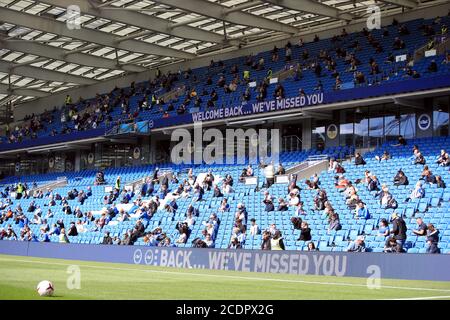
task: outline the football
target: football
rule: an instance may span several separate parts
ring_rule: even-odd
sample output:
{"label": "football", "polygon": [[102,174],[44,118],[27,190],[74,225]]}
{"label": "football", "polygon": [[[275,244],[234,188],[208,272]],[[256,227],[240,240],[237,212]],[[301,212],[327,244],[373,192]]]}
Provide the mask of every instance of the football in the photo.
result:
{"label": "football", "polygon": [[42,280],[37,286],[37,291],[40,296],[52,296],[54,292],[54,287],[53,285],[50,281],[46,280]]}

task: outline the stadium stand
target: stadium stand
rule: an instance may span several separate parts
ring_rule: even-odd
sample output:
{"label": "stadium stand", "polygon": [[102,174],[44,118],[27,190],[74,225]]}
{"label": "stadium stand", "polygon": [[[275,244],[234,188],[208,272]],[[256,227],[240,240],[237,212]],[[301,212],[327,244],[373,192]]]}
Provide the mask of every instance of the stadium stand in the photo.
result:
{"label": "stadium stand", "polygon": [[[0,239],[8,240],[160,246],[341,251],[396,252],[419,253],[450,252],[450,191],[444,184],[450,182],[448,154],[437,164],[441,150],[450,150],[450,137],[446,136],[408,139],[407,145],[396,145],[391,141],[385,142],[373,150],[361,153],[363,159],[356,164],[350,159],[356,150],[354,146],[329,146],[322,150],[314,149],[281,153],[280,161],[288,171],[312,156],[322,155],[330,160],[330,168],[311,177],[268,185],[267,171],[274,170],[280,164],[263,164],[251,170],[246,165],[182,165],[166,162],[150,165],[7,177],[1,181],[0,222]],[[448,77],[450,64],[448,52],[414,61],[416,51],[426,45],[428,50],[447,40],[443,28],[450,23],[450,16],[437,19],[420,19],[391,25],[378,30],[348,33],[299,45],[289,43],[283,48],[223,61],[211,61],[209,66],[158,75],[153,79],[75,102],[68,95],[63,106],[41,114],[27,116],[22,124],[8,129],[1,138],[0,151],[101,136],[124,124],[136,126],[140,123],[178,117],[188,113],[321,92],[341,91],[403,82],[409,80],[418,82]],[[400,170],[409,179],[409,185],[399,184],[393,180]],[[243,183],[242,171],[258,178],[256,185]],[[396,239],[391,245],[388,239],[393,227]],[[417,235],[417,230],[425,230],[424,235]],[[274,85],[271,78],[280,78]],[[397,62],[396,56],[405,56]]]}
{"label": "stadium stand", "polygon": [[[271,51],[224,61],[211,61],[210,66],[159,75],[153,79],[140,83],[133,83],[127,88],[116,88],[109,93],[99,94],[95,97],[74,102],[69,95],[60,110],[56,108],[41,115],[32,114],[26,117],[22,127],[9,128],[6,136],[1,137],[3,143],[0,149],[12,149],[7,143],[13,143],[15,148],[56,142],[60,139],[67,141],[98,136],[117,125],[177,117],[190,112],[221,108],[225,106],[252,103],[278,97],[291,97],[318,92],[327,92],[354,88],[375,86],[390,82],[400,82],[410,79],[414,79],[419,82],[423,79],[445,76],[449,71],[448,55],[427,56],[415,62],[414,52],[426,45],[432,50],[445,36],[443,28],[449,24],[450,17],[446,16],[437,19],[419,19],[400,24],[391,25],[385,28],[340,35],[300,45],[288,43],[284,48],[275,48]],[[164,101],[164,94],[179,89],[176,98]],[[270,78],[283,75],[278,83],[270,84]],[[430,71],[429,66],[433,61],[437,66],[435,71]],[[291,58],[286,58],[286,49],[291,52]],[[404,59],[397,61],[395,57],[404,55]],[[402,41],[402,45],[396,46],[396,41]],[[255,86],[247,86],[251,82],[256,82]]]}

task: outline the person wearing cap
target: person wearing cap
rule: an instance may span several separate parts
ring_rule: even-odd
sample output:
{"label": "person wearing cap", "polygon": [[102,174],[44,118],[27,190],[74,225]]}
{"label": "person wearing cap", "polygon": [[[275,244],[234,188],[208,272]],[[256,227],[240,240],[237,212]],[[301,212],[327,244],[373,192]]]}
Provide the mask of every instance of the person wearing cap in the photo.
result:
{"label": "person wearing cap", "polygon": [[361,235],[359,236],[358,236],[356,240],[350,243],[346,251],[349,252],[365,252],[366,250],[365,241],[364,243],[365,237]]}
{"label": "person wearing cap", "polygon": [[399,216],[395,211],[391,216],[392,226],[393,224],[391,231],[390,231],[392,236],[396,241],[399,247],[399,252],[403,251],[403,246],[407,238],[407,227],[405,222],[401,216]]}

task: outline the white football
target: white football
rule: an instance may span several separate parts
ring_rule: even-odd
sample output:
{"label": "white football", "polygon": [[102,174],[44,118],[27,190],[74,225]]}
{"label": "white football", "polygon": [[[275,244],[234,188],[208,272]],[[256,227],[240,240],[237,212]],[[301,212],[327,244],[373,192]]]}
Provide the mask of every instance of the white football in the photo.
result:
{"label": "white football", "polygon": [[54,287],[52,283],[51,282],[47,280],[42,280],[37,286],[37,291],[40,296],[49,296],[53,295],[54,291]]}

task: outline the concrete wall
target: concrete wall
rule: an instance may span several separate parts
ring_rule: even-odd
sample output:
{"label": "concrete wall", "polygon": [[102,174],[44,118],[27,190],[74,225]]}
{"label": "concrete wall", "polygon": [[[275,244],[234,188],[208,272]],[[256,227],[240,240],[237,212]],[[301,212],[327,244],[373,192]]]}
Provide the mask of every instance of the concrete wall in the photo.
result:
{"label": "concrete wall", "polygon": [[[53,94],[52,95],[17,105],[14,110],[14,116],[16,120],[22,119],[25,115],[33,113],[40,113],[55,106],[62,106],[66,94],[70,94],[75,102],[81,96],[86,98],[94,97],[96,93],[105,93],[111,91],[116,85],[119,87],[126,87],[133,81],[139,82],[147,80],[154,76],[154,70],[150,70],[141,73],[122,76],[121,77],[101,82],[94,85],[86,86]],[[344,26],[348,32],[354,32],[359,31],[366,26],[366,21],[357,21],[347,25],[345,22],[339,22],[334,29],[319,31],[322,27],[300,30],[299,35],[293,38],[276,41],[266,44],[258,44],[230,52],[217,55],[201,57],[185,62],[174,64],[159,68],[162,72],[183,70],[200,67],[208,65],[212,58],[216,61],[229,59],[254,53],[254,54],[272,49],[274,45],[282,47],[286,44],[288,40],[295,44],[301,36],[306,43],[313,40],[315,34],[318,34],[320,38],[329,38],[335,34],[339,34]],[[446,3],[441,5],[429,8],[391,15],[382,15],[382,25],[389,25],[392,21],[393,17],[400,21],[406,21],[421,18],[431,18],[447,14],[450,4]]]}

